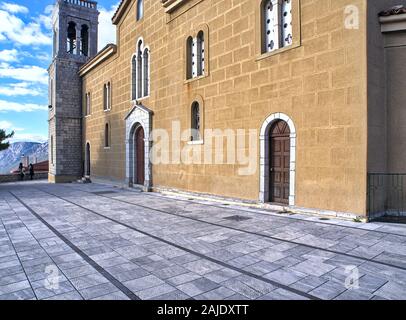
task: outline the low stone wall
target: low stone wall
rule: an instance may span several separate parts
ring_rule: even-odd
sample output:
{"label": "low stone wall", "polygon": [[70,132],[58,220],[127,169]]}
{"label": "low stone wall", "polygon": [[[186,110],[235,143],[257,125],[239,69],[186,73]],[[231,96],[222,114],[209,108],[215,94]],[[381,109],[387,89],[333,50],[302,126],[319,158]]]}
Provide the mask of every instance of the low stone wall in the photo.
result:
{"label": "low stone wall", "polygon": [[[8,175],[0,175],[0,183],[15,182],[20,181],[20,176],[17,174],[10,174]],[[36,180],[41,180],[48,179],[48,173],[46,172],[36,173],[35,174],[33,178]],[[24,181],[28,181],[30,180],[30,176],[28,175],[27,174],[24,178]]]}

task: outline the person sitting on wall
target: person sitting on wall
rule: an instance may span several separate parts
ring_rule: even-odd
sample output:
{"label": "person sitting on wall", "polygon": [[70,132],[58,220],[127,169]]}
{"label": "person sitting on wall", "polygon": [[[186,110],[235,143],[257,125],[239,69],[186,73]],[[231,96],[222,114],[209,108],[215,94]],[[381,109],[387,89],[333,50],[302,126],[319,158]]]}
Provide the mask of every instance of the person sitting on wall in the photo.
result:
{"label": "person sitting on wall", "polygon": [[30,163],[29,168],[30,181],[31,180],[33,180],[34,174],[34,167],[32,163]]}

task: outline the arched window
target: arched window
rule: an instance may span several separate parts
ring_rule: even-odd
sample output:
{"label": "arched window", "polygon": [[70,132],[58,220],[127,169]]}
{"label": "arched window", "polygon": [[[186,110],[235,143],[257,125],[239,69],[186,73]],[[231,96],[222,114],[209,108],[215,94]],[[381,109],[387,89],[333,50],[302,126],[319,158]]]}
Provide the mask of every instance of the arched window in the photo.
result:
{"label": "arched window", "polygon": [[186,60],[187,66],[187,79],[190,79],[194,77],[193,72],[194,53],[193,52],[193,38],[191,37],[190,36],[187,40],[186,47],[187,45],[187,56]]}
{"label": "arched window", "polygon": [[54,164],[54,138],[51,134],[50,148],[51,162],[51,164]]}
{"label": "arched window", "polygon": [[85,107],[86,107],[85,111],[85,115],[87,116],[91,114],[91,96],[89,91],[87,94],[86,92],[85,99]]}
{"label": "arched window", "polygon": [[143,18],[144,10],[144,1],[142,0],[137,0],[137,21],[141,20]]}
{"label": "arched window", "polygon": [[81,32],[81,41],[80,43],[81,47],[80,51],[82,55],[87,56],[88,56],[89,52],[89,29],[87,25],[82,25]]}
{"label": "arched window", "polygon": [[73,22],[69,22],[67,32],[67,52],[71,54],[73,54],[75,53],[76,45],[76,24]]}
{"label": "arched window", "polygon": [[201,30],[198,34],[196,43],[197,43],[196,53],[197,51],[196,58],[197,72],[197,76],[201,76],[204,74],[205,64],[205,47],[204,34]]}
{"label": "arched window", "polygon": [[142,78],[143,74],[142,69],[143,65],[142,64],[142,47],[143,45],[141,39],[138,43],[137,50],[137,82],[136,80],[137,86],[137,98],[141,98],[142,96],[143,91],[142,89],[143,83]]}
{"label": "arched window", "polygon": [[132,76],[132,89],[131,87],[132,93],[132,100],[136,100],[137,98],[137,58],[135,54],[132,59],[132,68],[131,66],[132,73],[131,78]]}
{"label": "arched window", "polygon": [[147,97],[149,94],[149,51],[147,48],[144,50],[143,59],[143,83],[144,93],[144,97]]}
{"label": "arched window", "polygon": [[107,122],[105,125],[105,148],[111,147],[110,146],[110,140],[109,125]]}
{"label": "arched window", "polygon": [[103,91],[103,101],[104,111],[108,111],[111,110],[111,84],[110,82],[106,82],[108,83],[104,84]]}
{"label": "arched window", "polygon": [[192,105],[191,112],[191,140],[194,141],[198,141],[201,139],[200,128],[201,127],[200,120],[200,107],[198,102],[194,102]]}
{"label": "arched window", "polygon": [[271,52],[280,48],[291,45],[293,43],[292,20],[292,0],[264,0],[262,10],[263,49],[263,53]]}

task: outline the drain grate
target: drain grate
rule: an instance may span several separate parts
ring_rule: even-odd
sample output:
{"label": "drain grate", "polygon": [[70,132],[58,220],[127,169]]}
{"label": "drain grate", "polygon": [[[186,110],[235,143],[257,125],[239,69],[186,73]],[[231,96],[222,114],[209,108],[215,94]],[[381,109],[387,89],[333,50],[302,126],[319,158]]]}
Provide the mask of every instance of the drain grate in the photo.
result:
{"label": "drain grate", "polygon": [[236,221],[238,222],[250,220],[253,218],[243,217],[245,216],[234,215],[236,216],[232,216],[224,218],[224,220]]}
{"label": "drain grate", "polygon": [[92,192],[92,194],[99,195],[115,194],[118,192],[114,191],[98,191],[96,192]]}

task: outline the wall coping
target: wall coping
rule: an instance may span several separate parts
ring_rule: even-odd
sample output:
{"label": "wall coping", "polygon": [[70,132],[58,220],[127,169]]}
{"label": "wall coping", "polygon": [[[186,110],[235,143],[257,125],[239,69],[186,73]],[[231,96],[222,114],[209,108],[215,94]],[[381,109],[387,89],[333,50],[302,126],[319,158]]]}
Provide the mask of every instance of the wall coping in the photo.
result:
{"label": "wall coping", "polygon": [[381,31],[382,33],[391,32],[401,31],[406,30],[406,14],[398,14],[400,15],[383,16],[379,18],[379,20],[381,24]]}

